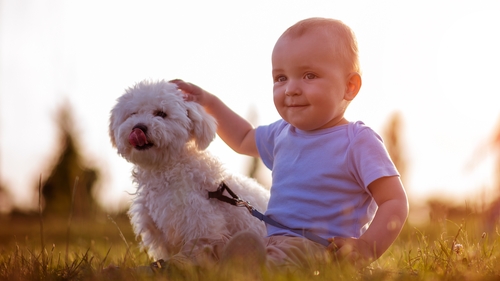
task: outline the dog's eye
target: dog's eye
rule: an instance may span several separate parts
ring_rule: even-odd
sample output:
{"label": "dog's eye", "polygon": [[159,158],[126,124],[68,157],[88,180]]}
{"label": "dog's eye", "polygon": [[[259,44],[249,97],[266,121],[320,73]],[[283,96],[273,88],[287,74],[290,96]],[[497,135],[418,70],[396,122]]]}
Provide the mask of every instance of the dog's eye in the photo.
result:
{"label": "dog's eye", "polygon": [[157,111],[153,114],[156,116],[163,118],[164,118],[168,115],[164,112],[162,111]]}

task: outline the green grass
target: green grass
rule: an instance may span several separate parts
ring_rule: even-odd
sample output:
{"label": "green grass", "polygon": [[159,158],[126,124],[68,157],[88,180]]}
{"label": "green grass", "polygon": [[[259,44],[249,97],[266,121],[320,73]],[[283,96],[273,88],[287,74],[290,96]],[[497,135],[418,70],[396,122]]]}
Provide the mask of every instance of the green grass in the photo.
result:
{"label": "green grass", "polygon": [[[12,218],[4,217],[0,219],[0,280],[185,280],[245,280],[247,276],[236,271],[231,277],[223,276],[216,271],[191,268],[172,275],[160,274],[153,276],[141,275],[136,269],[152,262],[145,253],[140,251],[133,235],[128,219],[124,216],[109,218],[105,216],[91,220],[80,220],[74,217],[68,229],[68,219],[39,219],[37,215]],[[364,270],[357,271],[345,266],[332,266],[321,268],[314,272],[303,272],[291,274],[280,274],[269,272],[263,275],[263,280],[500,280],[500,235],[498,229],[494,227],[487,228],[483,222],[481,216],[468,216],[451,220],[445,220],[418,227],[406,224],[401,235],[390,249],[378,260]],[[110,275],[104,274],[102,270],[110,265],[115,265],[121,267]]]}

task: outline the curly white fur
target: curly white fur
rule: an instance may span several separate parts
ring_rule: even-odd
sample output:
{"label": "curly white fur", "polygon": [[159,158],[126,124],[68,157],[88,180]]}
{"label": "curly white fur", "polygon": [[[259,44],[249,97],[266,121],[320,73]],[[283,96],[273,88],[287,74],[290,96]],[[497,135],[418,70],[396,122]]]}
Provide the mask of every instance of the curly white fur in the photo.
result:
{"label": "curly white fur", "polygon": [[244,208],[239,208],[215,199],[208,199],[208,191],[215,191],[223,180],[240,197],[250,202],[257,210],[266,211],[269,192],[253,180],[239,175],[228,173],[216,157],[204,151],[215,137],[216,121],[197,103],[184,101],[182,92],[174,84],[163,81],[143,81],[128,89],[118,100],[111,112],[109,131],[112,144],[125,159],[134,164],[133,177],[137,187],[137,192],[128,213],[135,233],[141,240],[149,255],[155,259],[166,258],[178,252],[181,246],[189,240],[201,238],[219,238],[223,236],[230,236],[242,230],[253,230],[261,235],[265,235],[265,224],[255,218]]}

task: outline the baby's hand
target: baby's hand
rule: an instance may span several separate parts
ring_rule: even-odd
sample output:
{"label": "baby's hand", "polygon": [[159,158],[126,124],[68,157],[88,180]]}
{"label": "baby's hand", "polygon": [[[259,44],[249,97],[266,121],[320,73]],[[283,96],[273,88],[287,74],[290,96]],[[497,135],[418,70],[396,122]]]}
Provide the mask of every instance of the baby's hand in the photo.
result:
{"label": "baby's hand", "polygon": [[327,240],[332,243],[326,248],[340,261],[344,261],[348,262],[357,268],[362,268],[368,265],[375,260],[375,255],[373,247],[367,242],[361,239],[351,238],[334,237]]}
{"label": "baby's hand", "polygon": [[197,85],[187,82],[184,81],[180,79],[175,79],[168,82],[173,83],[177,85],[179,89],[185,93],[184,98],[187,101],[194,101],[198,103],[203,106],[205,104],[208,93]]}

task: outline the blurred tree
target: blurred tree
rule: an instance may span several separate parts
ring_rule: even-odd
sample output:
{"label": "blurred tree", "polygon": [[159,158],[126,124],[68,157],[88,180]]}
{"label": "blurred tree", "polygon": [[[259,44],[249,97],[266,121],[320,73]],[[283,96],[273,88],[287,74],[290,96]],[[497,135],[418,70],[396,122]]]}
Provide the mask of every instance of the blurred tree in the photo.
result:
{"label": "blurred tree", "polygon": [[492,229],[500,223],[500,119],[493,133],[493,137],[492,137],[490,146],[493,152],[495,158],[494,167],[494,184],[497,191],[495,196],[496,198],[490,205],[488,213],[488,224]]}
{"label": "blurred tree", "polygon": [[0,184],[0,215],[11,212],[12,207],[12,198],[11,194]]}
{"label": "blurred tree", "polygon": [[[71,112],[70,106],[64,104],[59,110],[57,117],[57,121],[60,132],[60,139],[59,144],[61,148],[59,156],[47,179],[42,186],[42,192],[44,199],[44,216],[62,216],[67,217],[73,209],[73,217],[88,217],[96,212],[98,207],[92,195],[92,189],[98,178],[98,171],[94,168],[85,166],[85,162],[75,141],[74,121]],[[75,191],[74,198],[72,192]]]}
{"label": "blurred tree", "polygon": [[[259,158],[252,157],[249,164],[247,174],[248,177],[253,178],[259,181],[258,176],[258,171],[260,167],[260,162]],[[254,106],[250,106],[249,109],[248,117],[246,118],[254,127],[258,121],[258,114]]]}
{"label": "blurred tree", "polygon": [[497,189],[497,196],[499,196],[500,198],[500,119],[495,130],[494,130],[492,139],[491,144],[495,159],[494,169],[495,181],[495,185]]}
{"label": "blurred tree", "polygon": [[[270,180],[265,172],[267,169],[260,158],[252,157],[251,156],[248,167],[247,176],[254,179],[262,185],[268,188],[270,187]],[[257,126],[258,120],[258,114],[254,106],[250,107],[247,119],[253,126]]]}
{"label": "blurred tree", "polygon": [[402,116],[400,112],[396,112],[391,115],[382,135],[385,145],[392,160],[399,172],[403,183],[406,189],[407,187],[405,181],[407,173],[407,160],[403,140],[403,120]]}
{"label": "blurred tree", "polygon": [[492,157],[493,161],[493,190],[495,190],[494,195],[489,192],[485,198],[484,202],[489,205],[486,209],[485,216],[486,224],[489,230],[495,230],[500,221],[500,118],[497,124],[489,138],[480,143],[473,153],[471,158],[465,166],[465,171],[470,172],[478,166],[487,158]]}

